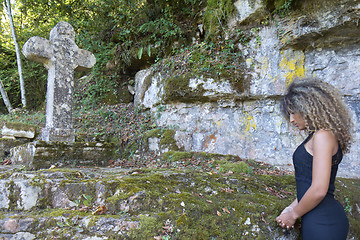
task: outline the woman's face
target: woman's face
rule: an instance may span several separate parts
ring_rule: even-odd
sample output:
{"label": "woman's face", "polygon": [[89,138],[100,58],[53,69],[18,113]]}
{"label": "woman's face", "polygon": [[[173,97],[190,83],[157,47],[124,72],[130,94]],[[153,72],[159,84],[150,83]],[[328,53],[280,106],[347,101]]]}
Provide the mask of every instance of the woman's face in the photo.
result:
{"label": "woman's face", "polygon": [[299,127],[299,130],[304,130],[305,128],[305,123],[304,119],[301,115],[300,113],[291,113],[290,116],[290,122],[294,124],[298,129]]}

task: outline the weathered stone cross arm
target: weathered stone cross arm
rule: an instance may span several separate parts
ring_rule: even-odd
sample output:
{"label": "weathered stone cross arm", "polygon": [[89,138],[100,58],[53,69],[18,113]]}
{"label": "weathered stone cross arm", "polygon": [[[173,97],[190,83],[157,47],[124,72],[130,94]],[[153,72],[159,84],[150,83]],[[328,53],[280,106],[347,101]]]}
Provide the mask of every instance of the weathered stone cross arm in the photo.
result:
{"label": "weathered stone cross arm", "polygon": [[[53,50],[51,46],[51,42],[45,38],[34,36],[29,39],[23,47],[23,52],[24,56],[30,60],[41,63],[48,69],[49,67],[48,65],[53,55]],[[96,59],[94,55],[90,52],[82,49],[78,49],[77,65],[79,65],[74,69],[77,71],[83,71],[91,69],[96,63]]]}
{"label": "weathered stone cross arm", "polygon": [[48,63],[50,60],[53,54],[53,49],[52,49],[50,41],[44,38],[36,36],[33,36],[35,37],[31,37],[24,45],[23,48],[23,52],[24,56],[30,60],[41,63],[43,63],[46,68],[48,68]]}
{"label": "weathered stone cross arm", "polygon": [[79,65],[74,69],[77,71],[85,71],[90,69],[95,65],[96,61],[96,59],[94,55],[90,52],[86,50],[80,49],[79,50],[78,55],[79,53],[77,64]]}
{"label": "weathered stone cross arm", "polygon": [[[71,67],[77,71],[84,71],[90,69],[95,65],[96,61],[95,55],[86,50],[80,49],[75,43],[75,32],[70,24],[66,22],[59,22],[50,32],[50,40],[40,37],[36,36],[32,37],[24,44],[23,48],[23,52],[24,56],[30,60],[38,62],[43,64],[48,70],[49,66],[49,62],[60,62],[63,60],[68,63],[68,67]],[[65,48],[64,52],[60,50],[63,53],[67,53],[67,56],[59,54],[59,48]]]}

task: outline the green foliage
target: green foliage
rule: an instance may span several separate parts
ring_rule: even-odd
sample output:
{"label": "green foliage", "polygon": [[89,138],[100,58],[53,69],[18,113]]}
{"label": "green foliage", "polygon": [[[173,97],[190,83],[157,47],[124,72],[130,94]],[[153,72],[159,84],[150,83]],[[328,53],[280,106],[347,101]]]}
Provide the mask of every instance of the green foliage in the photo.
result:
{"label": "green foliage", "polygon": [[106,65],[112,57],[113,53],[113,44],[108,44],[94,37],[89,38],[87,32],[82,31],[78,36],[78,41],[80,41],[84,48],[90,51],[96,56],[97,62],[91,70],[90,79],[85,83],[86,87],[81,81],[84,79],[79,79],[77,83],[78,85],[83,87],[85,91],[79,91],[76,97],[80,100],[80,104],[88,106],[98,104],[104,101],[108,93],[114,91],[114,89],[118,88],[120,83],[115,79],[119,78],[117,74],[113,74],[109,75],[106,71]]}
{"label": "green foliage", "polygon": [[208,0],[206,10],[203,16],[204,27],[207,32],[206,35],[206,39],[212,41],[217,41],[218,37],[224,35],[226,32],[226,25],[228,18],[232,15],[235,10],[235,8],[232,0]]}
{"label": "green foliage", "polygon": [[345,207],[345,211],[349,213],[351,213],[352,209],[352,207],[350,203],[350,201],[348,197],[345,197],[345,201],[344,199],[346,206]]}
{"label": "green foliage", "polygon": [[82,194],[83,199],[84,197],[83,204],[87,207],[92,207],[92,197],[89,195]]}
{"label": "green foliage", "polygon": [[0,114],[0,125],[3,126],[5,122],[14,122],[30,124],[36,126],[37,126],[37,133],[45,124],[45,115],[43,111],[37,111],[31,112],[21,109],[23,110],[19,110],[15,111],[8,115]]}
{"label": "green foliage", "polygon": [[165,76],[167,76],[164,84],[165,88],[165,95],[166,101],[184,101],[188,102],[199,101],[208,101],[207,97],[202,95],[204,91],[200,84],[196,89],[189,88],[189,79],[196,76],[204,79],[211,78],[216,81],[229,80],[235,90],[242,94],[249,89],[249,80],[239,69],[243,68],[244,60],[241,51],[235,46],[240,43],[245,45],[249,39],[244,35],[242,31],[237,31],[233,37],[228,40],[214,42],[205,42],[189,47],[183,46],[173,50],[174,56],[158,62],[155,66],[156,71],[160,71]]}
{"label": "green foliage", "polygon": [[288,16],[292,9],[293,10],[295,6],[298,2],[298,0],[264,0],[264,2],[267,6],[269,10],[276,14],[277,14],[282,17]]}
{"label": "green foliage", "polygon": [[176,39],[181,36],[181,31],[180,27],[173,23],[173,22],[170,17],[166,13],[165,16],[160,18],[153,21],[145,22],[147,23],[142,24],[138,30],[138,34],[141,35],[145,35],[149,40],[151,42],[157,46],[163,45],[165,41],[172,41]]}
{"label": "green foliage", "polygon": [[[117,91],[122,91],[119,86],[131,84],[130,80],[136,72],[156,59],[164,57],[169,51],[175,41],[187,42],[189,29],[195,29],[191,24],[182,22],[184,18],[195,17],[204,3],[199,0],[171,1],[164,0],[134,1],[93,0],[75,1],[62,0],[58,1],[36,0],[16,0],[14,4],[14,19],[19,45],[22,46],[26,40],[33,36],[48,38],[50,30],[60,21],[67,21],[72,24],[77,34],[77,44],[81,47],[91,51],[96,55],[97,63],[91,73],[93,79],[89,83],[87,91],[83,97],[84,103],[96,104],[103,101],[110,92],[117,95]],[[7,29],[0,37],[0,47],[2,55],[6,53],[6,57],[0,56],[0,78],[5,84],[10,100],[14,107],[18,107],[20,100],[20,92],[17,80],[17,73],[16,60],[11,42],[11,37],[8,23],[3,19],[0,26]],[[46,92],[46,79],[47,71],[43,66],[24,59],[24,70],[25,86],[30,109],[37,108],[44,100]],[[113,62],[116,67],[107,69],[107,64]],[[75,77],[82,77],[80,73]]]}
{"label": "green foliage", "polygon": [[282,1],[276,5],[275,4],[276,10],[276,12],[281,16],[285,16],[289,14],[294,4],[297,0],[284,0]]}
{"label": "green foliage", "polygon": [[[91,80],[87,81],[86,89],[80,97],[82,105],[95,105],[106,101],[109,95],[118,95],[119,91],[127,91],[122,86],[132,85],[134,74],[139,70],[179,50],[176,46],[187,45],[196,34],[199,22],[204,21],[205,27],[205,38],[211,40],[217,39],[217,35],[225,33],[227,19],[234,11],[232,0],[211,0],[207,1],[195,0],[176,1],[160,0],[128,1],[98,0],[70,1],[66,0],[54,1],[17,0],[14,5],[14,19],[20,47],[33,35],[48,38],[50,30],[60,21],[67,21],[72,24],[76,32],[76,41],[79,46],[94,53],[97,59],[97,63],[91,71]],[[30,109],[42,107],[46,92],[46,79],[47,71],[41,64],[37,64],[25,59],[24,70],[25,86]],[[20,90],[16,78],[17,73],[15,54],[10,54],[4,59],[0,59],[1,66],[0,77],[5,83],[11,101],[15,107],[20,104]],[[217,64],[218,68],[205,62],[205,58],[194,53],[192,61],[196,61],[199,56],[202,69],[210,72],[215,69],[216,74],[221,75],[227,64]],[[11,49],[10,36],[7,31],[5,36],[1,36],[0,47]],[[206,10],[203,16],[199,14],[206,6]],[[84,74],[76,74],[75,78],[80,78]],[[7,27],[5,23],[1,25]]]}

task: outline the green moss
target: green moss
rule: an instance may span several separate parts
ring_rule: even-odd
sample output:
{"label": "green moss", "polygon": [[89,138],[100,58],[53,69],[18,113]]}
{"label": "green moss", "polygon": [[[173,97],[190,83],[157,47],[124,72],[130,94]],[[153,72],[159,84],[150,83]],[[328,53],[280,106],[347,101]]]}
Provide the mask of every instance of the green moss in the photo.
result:
{"label": "green moss", "polygon": [[149,131],[144,135],[143,139],[145,143],[145,146],[148,146],[149,142],[148,143],[149,138],[158,138],[160,139],[159,144],[160,144],[160,148],[164,149],[166,148],[169,150],[177,151],[179,149],[176,143],[177,143],[175,139],[174,138],[176,131],[172,129],[154,129]]}
{"label": "green moss", "polygon": [[141,215],[139,216],[140,224],[140,228],[133,231],[130,235],[133,239],[153,239],[153,238],[161,233],[162,226],[162,222],[157,219],[158,218],[151,216]]}
{"label": "green moss", "polygon": [[107,198],[107,202],[108,201],[113,204],[117,204],[119,201],[127,199],[142,190],[143,189],[138,187],[130,184],[126,184],[125,182],[121,182],[119,185],[117,194]]}
{"label": "green moss", "polygon": [[[58,172],[62,174],[60,175],[63,176],[68,180],[82,179],[84,176],[82,172],[77,170],[78,169],[64,168],[55,168],[51,169],[42,169],[37,171],[40,173],[54,173]],[[43,179],[44,179],[44,177],[38,176],[38,178]]]}
{"label": "green moss", "polygon": [[189,220],[186,214],[184,214],[186,213],[182,214],[178,217],[176,221],[176,225],[179,226],[179,227],[188,225],[189,221]]}
{"label": "green moss", "polygon": [[[140,220],[144,222],[141,230],[134,231],[132,236],[138,240],[143,233],[147,236],[158,236],[162,229],[162,225],[167,219],[172,222],[174,228],[179,229],[182,239],[208,239],[212,237],[222,239],[241,238],[245,237],[242,233],[248,231],[251,237],[266,236],[267,226],[262,221],[262,216],[268,222],[273,221],[282,209],[287,204],[293,200],[293,195],[282,193],[282,201],[277,193],[281,193],[279,190],[293,192],[293,176],[278,178],[272,179],[266,177],[258,179],[248,176],[249,180],[243,180],[241,175],[232,175],[231,183],[225,178],[217,174],[202,174],[198,172],[174,173],[168,175],[160,172],[156,174],[150,172],[139,176],[122,178],[122,183],[118,186],[125,193],[130,193],[134,189],[144,191],[145,196],[136,198],[139,209],[134,214],[138,211],[151,214]],[[264,233],[252,232],[252,227],[255,223]],[[270,193],[264,185],[272,187],[278,191]],[[249,216],[252,225],[243,224]],[[135,195],[129,194],[122,196],[130,198]],[[258,208],[265,213],[260,215]],[[154,225],[155,219],[158,225]],[[271,226],[276,227],[274,222]]]}
{"label": "green moss", "polygon": [[163,132],[163,133],[160,140],[160,146],[163,147],[165,146],[166,147],[170,150],[177,151],[175,150],[179,150],[177,143],[174,137],[175,137],[176,130],[168,129]]}
{"label": "green moss", "polygon": [[42,177],[44,176],[36,175],[38,176],[34,176],[29,183],[30,183],[31,186],[36,187],[41,187],[39,188],[44,189],[45,185],[47,182],[46,178]]}
{"label": "green moss", "polygon": [[12,174],[13,173],[9,171],[1,174],[0,175],[0,179],[9,179],[9,178]]}
{"label": "green moss", "polygon": [[18,202],[21,203],[19,198],[20,194],[20,188],[12,181],[11,181],[6,184],[6,185],[8,189],[9,193],[8,200],[9,198],[9,207],[7,207],[11,210],[16,210],[18,207]]}
{"label": "green moss", "polygon": [[45,197],[43,197],[38,199],[36,205],[39,209],[45,209],[52,205],[51,201],[49,200],[49,196]]}
{"label": "green moss", "polygon": [[244,162],[236,162],[234,163],[226,161],[215,161],[214,164],[218,164],[219,167],[221,172],[227,172],[231,171],[235,173],[249,173],[251,172],[251,168]]}
{"label": "green moss", "polygon": [[200,86],[199,85],[196,89],[192,89],[189,85],[190,77],[194,77],[193,73],[187,73],[179,75],[175,72],[172,76],[165,79],[165,95],[164,100],[167,102],[176,102],[178,101],[190,103],[198,101],[202,102],[206,102],[210,99],[202,94],[206,91]]}
{"label": "green moss", "polygon": [[147,131],[145,135],[146,140],[147,139],[152,138],[159,138],[161,137],[162,129],[153,129],[148,131]]}
{"label": "green moss", "polygon": [[169,151],[163,154],[163,160],[172,162],[179,161],[186,159],[190,159],[192,158],[197,159],[203,161],[210,161],[210,160],[214,161],[218,161],[218,163],[225,163],[228,161],[236,161],[240,160],[239,157],[232,155],[224,155],[212,153],[202,152],[191,152],[173,151]]}
{"label": "green moss", "polygon": [[36,127],[36,126],[28,124],[17,122],[6,122],[4,125],[9,128],[12,129],[18,130],[21,131],[27,131],[32,130],[30,131],[35,131]]}
{"label": "green moss", "polygon": [[193,157],[203,160],[212,160],[217,161],[215,160],[222,161],[238,161],[241,159],[237,156],[233,155],[226,155],[214,153],[202,152],[196,152],[192,154],[195,156]]}
{"label": "green moss", "polygon": [[164,153],[162,158],[164,162],[165,161],[167,161],[174,162],[179,161],[189,158],[191,158],[193,155],[194,154],[187,152],[169,151],[165,153]]}

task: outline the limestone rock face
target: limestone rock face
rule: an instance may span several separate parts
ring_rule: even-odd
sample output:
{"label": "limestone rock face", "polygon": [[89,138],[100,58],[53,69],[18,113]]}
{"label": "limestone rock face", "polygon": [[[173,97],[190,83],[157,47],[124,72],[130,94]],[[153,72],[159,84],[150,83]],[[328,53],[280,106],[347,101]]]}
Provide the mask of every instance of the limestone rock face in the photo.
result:
{"label": "limestone rock face", "polygon": [[306,136],[300,134],[287,123],[280,115],[278,101],[289,83],[300,77],[315,77],[336,86],[342,93],[350,109],[355,126],[353,146],[350,153],[346,155],[339,169],[339,176],[360,177],[360,107],[360,27],[358,23],[360,12],[360,4],[356,1],[342,0],[338,1],[312,0],[299,3],[298,9],[281,18],[277,18],[259,27],[253,28],[254,20],[264,13],[265,6],[259,1],[240,0],[234,3],[238,12],[232,23],[236,22],[243,26],[248,24],[251,37],[247,43],[239,43],[236,47],[241,51],[244,62],[243,68],[237,70],[249,77],[249,88],[241,95],[229,84],[229,79],[217,80],[189,73],[174,80],[151,69],[143,70],[136,75],[135,103],[150,109],[159,116],[157,121],[160,126],[170,126],[176,129],[175,139],[185,150],[238,155],[242,158],[249,158],[284,167],[292,164],[291,156],[295,148]]}
{"label": "limestone rock face", "polygon": [[249,21],[251,19],[255,19],[265,15],[267,11],[266,8],[261,0],[239,0],[234,3],[234,4],[238,12],[237,19],[238,23],[239,22]]}

